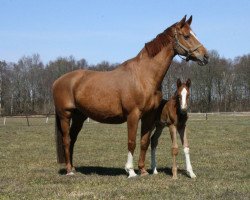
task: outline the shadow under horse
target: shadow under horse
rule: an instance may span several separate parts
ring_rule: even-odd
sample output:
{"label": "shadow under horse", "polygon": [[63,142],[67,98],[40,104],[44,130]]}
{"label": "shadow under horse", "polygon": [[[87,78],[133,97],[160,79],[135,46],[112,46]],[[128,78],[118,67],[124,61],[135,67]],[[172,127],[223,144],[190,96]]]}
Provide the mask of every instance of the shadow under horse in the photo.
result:
{"label": "shadow under horse", "polygon": [[150,135],[154,125],[153,115],[160,103],[162,98],[160,87],[164,77],[175,55],[180,55],[185,56],[187,61],[190,60],[197,61],[199,65],[205,65],[208,61],[207,49],[200,43],[191,29],[192,15],[187,21],[185,15],[180,21],[174,24],[158,35],[151,41],[145,44],[141,51],[133,58],[124,62],[114,70],[106,72],[100,72],[88,70],[78,70],[67,73],[56,80],[53,85],[53,94],[56,116],[56,136],[58,163],[66,163],[66,170],[68,175],[73,174],[73,150],[75,142],[84,122],[88,117],[99,122],[104,123],[117,124],[127,122],[128,136],[128,153],[127,162],[125,168],[130,177],[136,176],[133,165],[133,155],[136,144],[136,135],[139,121],[141,118],[141,143],[139,163],[138,164],[141,174],[146,173],[144,161],[145,159],[145,153],[149,145]]}

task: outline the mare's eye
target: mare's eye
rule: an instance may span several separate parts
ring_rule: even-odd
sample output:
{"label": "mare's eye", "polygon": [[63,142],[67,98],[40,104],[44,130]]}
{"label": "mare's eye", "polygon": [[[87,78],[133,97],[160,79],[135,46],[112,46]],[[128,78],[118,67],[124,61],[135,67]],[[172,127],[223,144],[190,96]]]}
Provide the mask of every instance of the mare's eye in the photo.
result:
{"label": "mare's eye", "polygon": [[185,40],[187,40],[191,37],[189,35],[185,35],[183,36]]}

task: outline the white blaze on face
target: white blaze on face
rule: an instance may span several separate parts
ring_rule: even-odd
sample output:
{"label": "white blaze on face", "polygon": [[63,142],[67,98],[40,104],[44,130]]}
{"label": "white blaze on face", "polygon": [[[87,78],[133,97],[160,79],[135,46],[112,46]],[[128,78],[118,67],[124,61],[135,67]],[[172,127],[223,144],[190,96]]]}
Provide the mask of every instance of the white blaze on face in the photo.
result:
{"label": "white blaze on face", "polygon": [[190,33],[192,35],[199,41],[195,33],[191,30]]}
{"label": "white blaze on face", "polygon": [[187,92],[186,88],[183,88],[181,92],[181,99],[182,97],[181,102],[181,109],[186,109],[187,105],[186,99],[187,93]]}

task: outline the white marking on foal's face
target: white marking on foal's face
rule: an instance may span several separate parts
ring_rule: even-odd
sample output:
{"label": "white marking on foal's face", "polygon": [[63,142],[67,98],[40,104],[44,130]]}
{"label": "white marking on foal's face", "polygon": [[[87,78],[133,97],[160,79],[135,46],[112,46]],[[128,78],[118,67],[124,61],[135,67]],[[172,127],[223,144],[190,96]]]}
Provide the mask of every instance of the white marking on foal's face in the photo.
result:
{"label": "white marking on foal's face", "polygon": [[195,33],[191,30],[190,33],[192,35],[199,41]]}
{"label": "white marking on foal's face", "polygon": [[181,102],[181,109],[186,109],[187,108],[187,104],[186,100],[187,92],[186,88],[183,88],[181,92],[181,99],[182,97]]}

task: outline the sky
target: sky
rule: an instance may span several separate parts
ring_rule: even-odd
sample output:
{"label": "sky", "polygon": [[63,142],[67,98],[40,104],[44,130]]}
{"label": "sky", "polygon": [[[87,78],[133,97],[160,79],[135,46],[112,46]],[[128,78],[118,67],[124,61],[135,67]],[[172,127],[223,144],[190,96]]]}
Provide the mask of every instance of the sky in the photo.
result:
{"label": "sky", "polygon": [[191,27],[198,37],[201,43],[209,50],[217,50],[221,57],[233,59],[238,56],[250,53],[250,0],[187,0],[189,1],[162,0],[85,0],[0,0],[0,60],[4,60],[8,62],[17,62],[22,56],[30,56],[36,53],[40,54],[42,62],[47,63],[60,57],[74,56],[78,60],[85,58],[89,64],[95,64],[105,60],[111,63],[120,63],[137,55],[143,47],[145,43],[151,40],[157,35],[176,22],[180,20],[185,15],[189,16],[193,14],[193,21]]}

